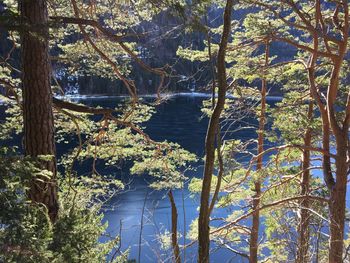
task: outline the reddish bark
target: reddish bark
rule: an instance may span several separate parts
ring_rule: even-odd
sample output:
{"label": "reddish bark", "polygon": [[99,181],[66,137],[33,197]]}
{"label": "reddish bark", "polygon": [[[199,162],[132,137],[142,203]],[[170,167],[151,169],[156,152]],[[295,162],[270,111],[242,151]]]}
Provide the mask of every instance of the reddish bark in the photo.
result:
{"label": "reddish bark", "polygon": [[226,65],[225,63],[226,51],[231,28],[231,16],[234,0],[227,0],[224,13],[224,24],[217,60],[217,72],[218,94],[218,98],[216,104],[209,122],[206,138],[205,146],[206,152],[205,166],[204,171],[201,195],[200,210],[198,221],[198,262],[205,263],[209,262],[209,253],[210,243],[209,230],[210,232],[209,223],[210,214],[209,209],[209,201],[212,177],[213,169],[214,171],[215,147],[215,139],[219,124],[220,115],[224,107],[227,86]]}
{"label": "reddish bark", "polygon": [[171,236],[172,242],[173,251],[176,263],[181,263],[180,251],[178,242],[177,233],[177,226],[178,216],[176,204],[174,199],[172,191],[170,190],[168,194],[170,200],[171,206],[171,218],[172,232]]}
{"label": "reddish bark", "polygon": [[[258,262],[258,240],[259,234],[260,216],[259,205],[260,207],[261,185],[261,180],[258,178],[254,183],[254,188],[255,194],[253,198],[253,204],[252,225],[250,237],[250,241],[249,260],[250,263],[254,263]],[[267,82],[266,78],[262,78],[261,97],[261,106],[259,120],[258,143],[258,149],[257,154],[258,154],[256,171],[259,172],[263,167],[263,163],[264,139],[264,133],[266,118],[266,104],[267,86]],[[269,42],[267,39],[265,46],[265,60],[264,67],[267,67],[269,63]]]}
{"label": "reddish bark", "polygon": [[336,181],[331,191],[329,207],[330,221],[330,247],[329,262],[334,263],[343,262],[344,234],[345,218],[346,200],[347,175],[349,168],[349,164],[347,163],[349,140],[348,135],[348,131],[347,129],[337,136],[336,135],[336,140],[337,158],[335,162],[336,171],[335,173],[336,177]]}
{"label": "reddish bark", "polygon": [[[298,235],[297,256],[296,263],[306,263],[310,261],[308,254],[309,242],[310,230],[309,232],[310,218],[310,214],[309,210],[310,202],[308,198],[306,198],[300,201],[300,221],[298,227]],[[302,156],[302,166],[301,190],[300,192],[302,196],[308,196],[310,189],[310,150],[304,148]],[[312,130],[309,126],[306,130],[304,137],[304,145],[307,147],[311,147],[312,135]],[[314,102],[310,101],[308,111],[308,120],[311,121],[313,114],[313,103]]]}
{"label": "reddish bark", "polygon": [[43,0],[21,0],[20,5],[21,19],[28,25],[29,31],[23,32],[21,41],[22,63],[23,110],[24,124],[24,138],[25,154],[36,158],[41,155],[52,156],[51,161],[40,161],[42,169],[46,169],[52,173],[52,177],[50,179],[43,177],[38,180],[33,179],[30,189],[29,194],[30,199],[34,202],[43,204],[47,207],[49,216],[52,222],[56,221],[58,213],[58,200],[56,180],[55,140],[54,139],[54,121],[52,109],[52,94],[50,80],[49,45],[49,36],[47,24],[48,20],[47,1]]}

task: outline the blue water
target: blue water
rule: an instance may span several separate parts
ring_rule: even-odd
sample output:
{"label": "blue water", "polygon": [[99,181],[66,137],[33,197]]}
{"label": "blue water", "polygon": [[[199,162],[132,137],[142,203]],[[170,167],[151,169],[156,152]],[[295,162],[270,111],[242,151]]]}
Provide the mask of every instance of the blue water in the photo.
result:
{"label": "blue water", "polygon": [[[145,176],[131,176],[126,170],[116,172],[118,177],[128,184],[125,191],[119,194],[109,202],[105,211],[105,220],[109,225],[107,231],[112,236],[121,234],[122,243],[121,250],[130,249],[130,259],[138,260],[142,211],[145,202],[145,208],[141,241],[141,262],[145,263],[152,262],[170,262],[171,250],[165,252],[161,250],[161,246],[157,236],[170,230],[171,210],[166,191],[154,191],[148,187],[149,177]],[[201,160],[204,155],[204,144],[208,120],[201,111],[202,102],[206,97],[199,96],[179,95],[172,98],[157,107],[154,116],[145,124],[147,132],[153,140],[161,141],[165,140],[178,143],[187,150],[197,155]],[[198,217],[199,195],[191,195],[186,188],[174,191],[174,196],[178,211],[178,231],[182,234],[179,240],[180,246],[190,243],[190,240],[183,240],[184,230],[188,232],[189,224]],[[218,250],[213,243],[210,257],[212,262],[247,262],[228,250],[222,248]],[[244,140],[255,138],[256,134],[254,130],[243,130],[233,133],[229,132],[237,127],[242,123],[235,123],[225,134],[225,138],[234,138]],[[81,102],[93,106],[115,107],[118,98],[85,99]],[[186,262],[196,262],[197,245],[195,244],[185,250]],[[203,171],[203,161],[195,164],[195,170],[186,174],[189,178],[196,177],[201,178]],[[212,217],[224,217],[233,211],[225,209],[217,209],[213,212]],[[245,119],[252,125],[256,124],[253,119]]]}
{"label": "blue water", "polygon": [[[104,221],[108,223],[107,231],[112,237],[121,234],[121,251],[129,250],[129,259],[138,260],[140,249],[139,243],[141,226],[142,212],[145,202],[145,209],[143,217],[143,228],[141,238],[141,263],[162,262],[171,262],[171,249],[167,251],[162,250],[157,236],[170,230],[171,210],[166,191],[154,191],[147,186],[151,179],[147,176],[131,176],[126,168],[114,171],[117,177],[127,184],[126,190],[114,197],[106,206],[104,212]],[[182,94],[172,97],[167,101],[157,107],[154,115],[145,125],[146,131],[153,140],[161,141],[166,140],[178,143],[187,150],[197,155],[201,161],[204,154],[204,145],[208,119],[203,116],[201,109],[203,100],[209,98],[205,96]],[[183,263],[185,257],[187,262],[196,262],[197,248],[196,244],[183,250],[182,245],[192,242],[184,237],[189,229],[189,224],[198,217],[199,196],[190,194],[185,185],[184,189],[173,191],[178,210],[178,230],[181,235],[179,240]],[[231,131],[242,125],[257,126],[256,121],[250,117],[230,126],[223,123],[225,139],[239,139],[243,141],[256,138],[257,134],[254,129],[242,130],[232,133]],[[219,248],[211,243],[211,249],[210,262],[246,262],[248,261],[224,248]],[[85,98],[79,101],[91,106],[115,107],[120,102],[120,98],[109,98]],[[203,169],[203,161],[194,164],[196,170],[186,174],[189,178],[202,177]],[[215,209],[211,217],[215,218],[225,217],[232,212],[233,207],[229,209]],[[268,102],[272,106],[279,98],[270,98]],[[350,207],[350,198],[347,194],[347,207]],[[317,171],[313,176],[322,176]],[[249,161],[243,157],[241,161]],[[262,224],[261,231],[265,228]],[[345,231],[348,232],[348,225]],[[249,221],[244,223],[249,225]]]}
{"label": "blue water", "polygon": [[[171,262],[171,249],[167,251],[162,250],[157,236],[170,230],[171,210],[166,191],[155,191],[147,187],[152,178],[145,176],[133,176],[129,174],[128,167],[116,168],[107,168],[100,162],[98,169],[100,173],[113,174],[126,184],[126,188],[107,203],[104,208],[104,222],[108,223],[107,233],[112,236],[121,235],[121,251],[129,250],[129,259],[138,260],[140,249],[139,245],[142,211],[145,203],[143,219],[143,228],[141,238],[141,263],[162,262]],[[192,165],[196,168],[185,175],[190,178],[202,178],[203,168],[204,144],[208,120],[201,111],[202,103],[207,96],[182,94],[172,97],[167,101],[156,107],[156,112],[148,122],[144,124],[146,131],[153,140],[160,141],[165,140],[178,143],[187,150],[197,155],[200,161]],[[192,242],[184,237],[189,229],[190,223],[198,217],[199,197],[188,192],[186,183],[184,188],[173,192],[178,211],[178,230],[180,234],[179,242],[183,263],[185,256],[186,262],[196,262],[197,245],[195,244],[183,250],[182,245]],[[241,125],[256,125],[256,120],[247,118],[241,123],[236,123],[230,126],[223,123],[225,139],[236,139],[247,140],[257,137],[254,129],[229,132]],[[212,262],[246,262],[244,259],[223,248],[218,249],[213,243],[210,258]],[[102,98],[76,98],[76,101],[91,106],[98,106],[114,108],[122,102],[122,98],[114,97],[104,97]],[[78,143],[72,140],[69,144],[57,144],[58,157]],[[215,209],[211,218],[224,217],[231,213],[233,208],[228,209]],[[91,167],[79,166],[78,171],[79,175],[88,172]],[[269,102],[274,103],[277,98],[272,98]],[[155,98],[145,98],[150,101]],[[105,238],[101,238],[102,243]]]}
{"label": "blue water", "polygon": [[[154,191],[147,186],[152,179],[147,176],[133,176],[129,174],[128,167],[116,168],[106,168],[100,162],[99,172],[113,173],[126,184],[126,188],[106,204],[104,208],[104,222],[108,223],[107,231],[112,237],[121,234],[121,251],[129,250],[129,259],[138,260],[140,249],[139,244],[142,213],[145,202],[145,207],[143,219],[143,228],[141,238],[141,263],[162,262],[172,262],[169,258],[172,254],[171,250],[163,251],[157,236],[170,230],[171,210],[166,191]],[[204,117],[201,111],[202,101],[208,97],[185,94],[171,97],[168,101],[156,107],[156,112],[150,120],[144,124],[146,131],[153,140],[161,141],[166,140],[178,143],[187,150],[197,155],[201,161],[194,164],[195,170],[189,172],[185,175],[190,178],[202,178],[203,168],[204,145],[208,119]],[[192,242],[184,237],[184,231],[188,232],[190,223],[198,217],[199,196],[190,194],[185,185],[184,189],[173,191],[178,211],[178,230],[181,235],[179,239],[183,262],[186,256],[186,262],[196,262],[197,248],[196,244],[183,250],[182,245]],[[213,243],[210,258],[212,262],[248,262],[225,248],[218,249]],[[78,98],[77,101],[91,106],[100,106],[113,108],[121,103],[121,98],[113,97],[105,97],[103,98]],[[235,133],[225,132],[226,139],[232,138],[236,139],[247,140],[257,137],[255,129],[237,131]],[[211,218],[224,217],[233,212],[228,209],[215,209]],[[232,131],[242,124],[257,125],[256,120],[247,117],[243,123],[236,123],[230,127],[226,125]],[[77,143],[73,142],[69,145],[57,145],[58,156]],[[268,102],[273,105],[279,98],[272,98]],[[346,207],[350,207],[350,199],[348,194]],[[84,171],[84,167],[79,167],[79,174],[89,170]],[[151,100],[155,98],[147,98]]]}

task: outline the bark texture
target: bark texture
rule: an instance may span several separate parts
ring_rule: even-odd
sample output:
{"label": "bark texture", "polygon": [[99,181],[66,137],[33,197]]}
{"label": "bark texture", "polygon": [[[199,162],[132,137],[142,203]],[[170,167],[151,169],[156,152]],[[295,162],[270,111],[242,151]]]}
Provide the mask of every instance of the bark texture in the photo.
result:
{"label": "bark texture", "polygon": [[[313,50],[307,67],[311,94],[318,106],[322,121],[323,148],[326,153],[330,153],[330,144],[331,136],[334,135],[336,145],[335,172],[332,171],[330,154],[323,154],[323,167],[324,179],[330,193],[329,208],[330,229],[329,250],[329,263],[338,263],[343,262],[344,236],[346,197],[347,176],[349,171],[349,151],[347,150],[349,146],[349,137],[348,137],[350,110],[350,100],[348,100],[345,111],[346,115],[345,119],[340,122],[337,118],[335,108],[336,99],[339,99],[338,94],[340,79],[340,74],[345,56],[348,52],[349,24],[349,3],[345,0],[337,2],[337,11],[335,14],[335,20],[339,14],[339,10],[342,9],[344,14],[344,25],[338,28],[343,38],[338,42],[338,48],[336,54],[330,52],[322,54],[319,53],[319,28],[313,29]],[[332,70],[327,89],[327,95],[325,101],[321,98],[320,92],[317,86],[316,79],[315,68],[317,57],[322,55],[331,58],[332,66]],[[316,0],[315,7],[315,17],[317,25],[321,24],[323,16],[321,10],[321,0]]]}
{"label": "bark texture", "polygon": [[172,241],[172,246],[175,259],[175,262],[177,263],[181,263],[180,251],[178,242],[177,233],[177,228],[178,214],[176,204],[173,195],[172,191],[170,190],[168,194],[170,200],[171,206],[171,215],[172,235],[171,237]]}
{"label": "bark texture", "polygon": [[349,140],[348,135],[348,130],[345,130],[336,136],[336,140],[337,158],[335,163],[336,171],[335,173],[336,177],[336,181],[332,189],[331,193],[329,206],[330,214],[330,247],[329,262],[334,263],[343,262],[344,234],[345,219],[346,201],[347,174],[349,169],[349,165],[347,161],[348,155]]}
{"label": "bark texture", "polygon": [[[309,229],[310,221],[310,214],[309,210],[310,206],[310,202],[308,198],[300,200],[300,221],[298,227],[298,233],[297,258],[296,263],[307,263],[310,259],[308,255],[309,241],[310,233]],[[301,188],[300,192],[301,196],[307,196],[310,191],[310,150],[304,149],[302,156],[302,165]],[[311,147],[312,137],[312,128],[308,127],[305,132],[304,137],[304,145],[307,147]],[[308,120],[310,121],[313,116],[313,101],[310,101],[308,111]]]}
{"label": "bark texture", "polygon": [[340,125],[337,120],[335,105],[339,88],[340,74],[347,50],[349,33],[349,18],[348,3],[343,2],[344,13],[346,17],[343,28],[344,32],[344,41],[339,46],[339,56],[333,60],[333,67],[329,83],[327,95],[327,113],[330,125],[334,135],[336,143],[336,148],[337,156],[335,160],[335,182],[330,190],[330,202],[329,206],[330,214],[330,245],[329,262],[334,263],[343,262],[344,236],[346,201],[347,176],[349,171],[349,165],[348,161],[349,157],[349,138],[348,134],[349,130],[349,126],[348,117],[350,108],[349,99],[347,102],[345,118]]}
{"label": "bark texture", "polygon": [[[254,263],[258,262],[258,240],[259,234],[260,216],[260,212],[259,208],[260,204],[261,188],[261,181],[259,178],[254,184],[254,188],[255,194],[253,198],[253,204],[252,225],[250,237],[249,262]],[[264,134],[266,119],[266,106],[267,84],[267,79],[263,77],[262,81],[261,92],[261,106],[259,120],[258,143],[258,149],[257,153],[258,155],[256,169],[258,173],[263,167],[263,161],[264,141]],[[269,52],[270,54],[269,45],[269,41],[266,41],[265,48],[265,61],[264,66],[267,67],[269,63]]]}
{"label": "bark texture", "polygon": [[49,216],[52,222],[56,221],[58,213],[58,203],[56,177],[55,142],[54,137],[54,121],[52,109],[52,94],[50,82],[49,42],[49,36],[47,24],[48,18],[47,1],[43,0],[20,0],[20,10],[22,22],[26,24],[30,30],[23,32],[21,37],[22,67],[23,109],[24,125],[24,138],[25,154],[34,158],[43,155],[49,155],[53,157],[50,161],[41,161],[41,168],[52,172],[52,178],[40,178],[40,181],[33,179],[30,189],[29,196],[32,201],[38,203],[42,203],[47,207]]}
{"label": "bark texture", "polygon": [[220,43],[217,61],[217,72],[218,98],[216,104],[209,122],[206,138],[205,147],[206,151],[205,166],[204,170],[201,197],[200,210],[198,222],[198,262],[204,263],[209,262],[210,239],[209,235],[210,231],[209,224],[209,218],[210,214],[209,207],[209,201],[212,177],[212,174],[214,169],[215,149],[216,149],[215,144],[216,133],[218,129],[220,116],[224,106],[227,86],[226,67],[225,63],[226,51],[231,28],[231,15],[234,0],[227,0],[224,13],[224,22],[223,31]]}

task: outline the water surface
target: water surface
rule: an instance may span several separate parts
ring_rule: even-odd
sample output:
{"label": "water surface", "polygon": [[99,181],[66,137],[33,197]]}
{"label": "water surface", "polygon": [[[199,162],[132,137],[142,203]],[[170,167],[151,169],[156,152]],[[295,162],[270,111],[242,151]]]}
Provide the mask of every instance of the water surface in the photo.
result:
{"label": "water surface", "polygon": [[[161,250],[160,242],[157,236],[170,230],[171,216],[171,210],[166,191],[155,191],[149,188],[148,184],[151,179],[147,176],[131,176],[126,170],[117,172],[118,177],[128,184],[125,191],[119,194],[109,202],[110,207],[105,212],[104,220],[108,222],[108,232],[113,235],[121,234],[122,240],[121,251],[130,248],[130,259],[138,259],[142,211],[145,204],[141,242],[141,263],[158,262],[162,260],[169,262],[167,253]],[[197,155],[202,160],[195,164],[196,171],[191,171],[186,174],[189,178],[196,177],[201,178],[203,171],[203,162],[205,137],[208,121],[201,111],[202,102],[205,98],[201,96],[183,96],[179,95],[158,106],[154,115],[146,124],[146,131],[153,140],[161,141],[165,140],[178,143],[187,150]],[[199,196],[190,194],[186,189],[175,190],[174,195],[178,210],[178,222],[180,235],[180,246],[191,241],[183,239],[184,231],[188,231],[189,224],[198,217]],[[246,262],[241,258],[226,249],[216,250],[214,246],[211,256],[211,262]],[[84,103],[93,106],[115,107],[116,98],[104,98],[102,99],[84,99]],[[232,134],[226,133],[226,138],[238,138],[242,140],[256,138],[255,130],[243,130]],[[194,245],[186,249],[186,262],[196,262],[197,245]],[[214,210],[212,217],[224,217],[231,211],[224,209]],[[230,130],[236,128],[240,123],[236,123]],[[252,126],[254,121],[250,119]]]}

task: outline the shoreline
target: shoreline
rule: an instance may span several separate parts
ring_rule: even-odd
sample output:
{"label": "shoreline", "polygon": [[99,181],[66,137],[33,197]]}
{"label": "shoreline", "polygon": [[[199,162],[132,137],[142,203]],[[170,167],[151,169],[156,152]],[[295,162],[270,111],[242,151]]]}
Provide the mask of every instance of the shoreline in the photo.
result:
{"label": "shoreline", "polygon": [[[131,96],[126,95],[67,95],[61,96],[63,95],[54,96],[54,97],[59,99],[74,100],[93,100],[110,99],[127,98]],[[177,97],[189,97],[206,98],[210,98],[211,94],[207,93],[195,92],[180,92],[178,93],[167,93],[161,94],[161,98],[168,99],[174,98]],[[283,98],[283,96],[267,96],[267,100],[272,101],[281,101]],[[140,95],[137,97],[144,98],[155,98],[158,96],[155,94],[143,94],[145,95]],[[230,94],[226,94],[226,98],[234,99],[239,97],[234,96]],[[0,99],[0,105],[4,105],[4,101]]]}
{"label": "shoreline", "polygon": [[[123,98],[127,98],[131,96],[125,95],[66,95],[64,96],[55,96],[56,98],[65,99],[79,99],[83,100],[88,99],[102,99]],[[178,93],[167,93],[161,94],[161,98],[166,98],[164,99],[182,96],[185,97],[211,98],[211,94],[207,93],[195,92],[180,92]],[[283,96],[267,96],[267,100],[280,101],[283,99]],[[143,98],[156,98],[158,94],[146,94],[142,95],[137,96]],[[227,94],[226,98],[232,98],[230,99],[239,98],[230,94]]]}

